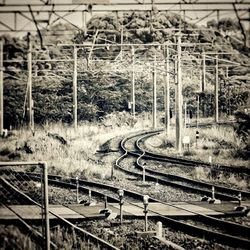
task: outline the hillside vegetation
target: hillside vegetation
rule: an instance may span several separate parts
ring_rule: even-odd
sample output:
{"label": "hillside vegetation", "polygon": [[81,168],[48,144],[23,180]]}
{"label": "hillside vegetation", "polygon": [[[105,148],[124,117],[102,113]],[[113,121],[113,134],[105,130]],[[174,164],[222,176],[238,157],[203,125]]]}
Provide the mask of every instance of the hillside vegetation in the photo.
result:
{"label": "hillside vegetation", "polygon": [[[219,57],[242,65],[228,69],[228,79],[224,68],[220,68],[219,74],[220,88],[220,94],[219,103],[221,115],[230,115],[239,108],[246,106],[249,94],[247,87],[249,83],[250,68],[246,66],[249,62],[249,48],[244,47],[240,41],[242,38],[238,31],[237,23],[229,19],[220,20],[219,24],[212,22],[207,23],[209,29],[185,23],[179,16],[156,11],[152,16],[146,12],[125,13],[121,16],[110,15],[96,16],[89,21],[87,34],[80,33],[69,36],[64,30],[67,25],[63,24],[56,24],[47,34],[47,42],[51,44],[43,50],[40,49],[38,36],[33,36],[33,91],[35,123],[43,124],[49,121],[71,123],[73,118],[72,113],[72,90],[73,68],[73,50],[69,47],[57,46],[57,43],[81,43],[92,40],[98,29],[97,43],[121,43],[120,31],[123,27],[123,43],[153,43],[175,42],[177,38],[171,29],[182,27],[188,35],[182,38],[183,42],[213,43],[213,51],[228,53]],[[132,72],[132,60],[130,51],[126,48],[121,55],[120,48],[109,46],[93,50],[91,57],[94,60],[88,61],[89,52],[83,49],[78,49],[78,119],[91,121],[99,119],[115,111],[129,111],[128,106],[130,99]],[[5,127],[24,125],[27,81],[27,63],[19,61],[27,58],[27,42],[25,37],[21,39],[5,36],[4,55],[4,60],[18,60],[15,62],[5,62],[4,83]],[[163,61],[163,51],[154,47],[136,51],[135,73],[136,93],[136,112],[152,111],[152,75],[153,59],[155,55],[158,61]],[[194,70],[201,66],[193,57],[193,69],[183,67],[183,96],[190,113],[195,114],[196,110],[195,102],[200,85],[200,75]],[[206,91],[200,94],[200,103],[203,116],[212,116],[214,111],[214,72],[210,71],[206,74],[207,86]],[[164,76],[158,72],[157,80],[158,110],[164,111]],[[171,112],[174,116],[174,80],[171,75]],[[202,49],[211,51],[211,46],[197,46],[194,51],[202,53]],[[45,62],[35,60],[59,59],[62,61]],[[207,60],[207,66],[214,66],[214,61]],[[174,64],[172,59],[170,64],[172,73]],[[174,56],[176,52],[171,52],[170,57]],[[137,61],[145,58],[148,61]],[[159,62],[158,67],[163,66]]]}

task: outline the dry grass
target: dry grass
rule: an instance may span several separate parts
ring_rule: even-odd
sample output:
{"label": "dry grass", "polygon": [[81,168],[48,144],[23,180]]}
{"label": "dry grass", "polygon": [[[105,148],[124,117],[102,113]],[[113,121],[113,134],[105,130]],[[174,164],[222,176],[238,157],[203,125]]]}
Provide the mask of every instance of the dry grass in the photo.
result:
{"label": "dry grass", "polygon": [[[184,129],[183,136],[190,136],[190,153],[184,151],[184,156],[191,157],[191,158],[207,162],[209,161],[209,157],[212,157],[212,163],[215,164],[227,165],[244,166],[249,166],[249,161],[247,161],[235,156],[234,152],[244,147],[243,143],[237,136],[232,127],[215,127],[198,129],[196,128],[188,128]],[[169,145],[175,145],[175,129],[172,127],[169,135],[163,133],[154,137],[150,138],[146,141],[146,145],[150,150],[159,152],[163,154],[169,155],[173,155],[178,156],[178,152],[176,151],[175,147],[169,147]],[[199,139],[196,147],[196,133],[197,129],[199,132]]]}
{"label": "dry grass", "polygon": [[29,250],[42,249],[41,247],[32,240],[28,234],[29,233],[23,233],[21,229],[15,226],[11,225],[1,225],[0,228],[0,249],[25,249]]}
{"label": "dry grass", "polygon": [[[142,115],[135,121],[126,113],[119,113],[107,116],[102,122],[97,123],[84,122],[80,124],[76,130],[70,126],[58,123],[56,124],[48,124],[43,127],[40,127],[36,129],[35,135],[23,128],[15,132],[16,136],[4,139],[4,143],[0,144],[0,151],[6,152],[7,148],[10,152],[17,152],[21,154],[21,159],[15,159],[13,160],[36,161],[48,161],[49,171],[50,172],[61,174],[68,174],[79,175],[86,178],[93,176],[100,179],[109,178],[111,173],[111,167],[114,160],[114,154],[111,155],[107,154],[101,158],[96,153],[99,149],[101,145],[112,138],[120,136],[135,130],[139,130],[150,124],[150,120],[147,114]],[[65,145],[55,138],[48,136],[48,133],[57,134],[64,138],[68,143]],[[29,153],[25,152],[25,147],[28,147],[34,153]],[[126,122],[129,120],[133,122],[130,123]]]}

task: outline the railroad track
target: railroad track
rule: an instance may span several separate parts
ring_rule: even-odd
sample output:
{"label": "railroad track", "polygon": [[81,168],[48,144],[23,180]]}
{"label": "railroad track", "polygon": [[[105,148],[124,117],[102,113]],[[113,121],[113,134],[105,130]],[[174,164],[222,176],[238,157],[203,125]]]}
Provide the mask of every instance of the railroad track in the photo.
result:
{"label": "railroad track", "polygon": [[[97,247],[97,249],[101,249],[118,250],[116,247],[104,240],[98,237],[79,227],[75,225],[61,216],[51,211],[49,211],[49,213],[56,217],[60,222],[62,224],[68,227],[73,228],[76,235],[80,235],[83,236],[87,243],[89,241]],[[41,204],[32,199],[26,194],[25,194],[19,190],[4,178],[0,178],[1,185],[5,186],[5,188],[10,190],[16,194],[16,195],[27,203],[33,205],[37,205],[35,206],[41,207]],[[35,231],[36,240],[39,236],[39,239],[38,244],[41,244],[43,242],[43,238],[41,234],[36,230],[30,228],[32,227],[28,226],[30,230],[34,233]],[[58,249],[57,245],[53,242],[51,242],[50,245],[53,249]],[[28,224],[23,220],[21,220],[26,227],[27,227]],[[41,181],[38,173],[36,180],[37,180]],[[20,175],[20,171],[18,174]]]}
{"label": "railroad track", "polygon": [[[115,166],[122,171],[128,174],[135,176],[139,178],[143,178],[143,168],[145,171],[145,179],[149,181],[154,181],[164,185],[167,185],[184,190],[195,193],[199,193],[206,196],[211,196],[212,185],[215,189],[215,193],[217,198],[224,200],[238,200],[237,196],[240,192],[244,198],[249,199],[250,197],[250,192],[245,191],[226,187],[220,185],[216,185],[209,183],[201,181],[194,180],[189,178],[177,175],[169,174],[148,168],[142,165],[140,162],[142,158],[158,161],[159,160],[158,155],[156,156],[152,153],[149,157],[147,152],[142,148],[141,143],[144,139],[150,136],[160,133],[159,129],[158,131],[143,132],[124,138],[120,143],[120,147],[123,153],[121,157],[117,159]],[[136,158],[134,165],[138,169],[137,171],[126,168],[121,165],[122,160],[130,155]],[[176,159],[170,163],[178,164],[182,165],[183,161]],[[164,159],[164,161],[169,162],[168,159]]]}
{"label": "railroad track", "polygon": [[[184,233],[209,240],[215,240],[219,243],[226,244],[235,247],[239,247],[247,248],[250,243],[250,228],[234,223],[222,220],[191,211],[192,210],[184,209],[182,210],[187,211],[197,215],[192,219],[192,223],[188,222],[181,221],[161,215],[159,212],[156,219],[161,221],[165,224],[177,230],[183,231]],[[97,182],[93,182],[84,180],[79,180],[79,191],[89,192],[87,191],[91,189],[93,195],[96,195],[100,197],[106,196],[109,202],[118,202],[117,195],[118,187]],[[52,175],[48,175],[49,184],[59,186],[65,188],[75,188],[76,186],[74,178],[65,178],[64,176]],[[143,195],[137,192],[132,191],[128,190],[124,190],[125,197],[127,201],[126,203],[135,205],[134,200],[142,201]],[[39,181],[39,175],[32,173],[23,173],[24,175],[28,175],[30,179],[32,179],[35,181]],[[170,205],[170,204],[150,197],[149,202],[158,202],[158,203]],[[174,207],[176,205],[171,205]],[[20,173],[17,174],[20,176]]]}
{"label": "railroad track", "polygon": [[211,166],[211,164],[209,163],[196,160],[194,160],[178,157],[173,157],[149,151],[141,146],[139,146],[139,142],[145,141],[148,138],[159,134],[164,131],[162,130],[158,130],[160,131],[150,131],[146,134],[140,138],[140,139],[136,145],[136,150],[137,148],[140,152],[144,152],[144,158],[149,159],[177,164],[179,164],[187,166],[191,166],[196,167],[194,166],[208,167],[212,169],[214,171],[224,171],[239,174],[243,174],[250,175],[250,169],[246,167],[238,167],[222,165],[217,164],[216,166]]}

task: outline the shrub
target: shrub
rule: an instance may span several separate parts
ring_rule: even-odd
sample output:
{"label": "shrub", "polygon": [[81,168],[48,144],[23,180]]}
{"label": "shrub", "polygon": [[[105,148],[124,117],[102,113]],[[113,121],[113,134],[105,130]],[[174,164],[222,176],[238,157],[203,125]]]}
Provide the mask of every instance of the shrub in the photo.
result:
{"label": "shrub", "polygon": [[11,153],[10,149],[8,147],[4,147],[4,148],[0,150],[0,154],[1,156],[5,156]]}
{"label": "shrub", "polygon": [[183,152],[183,156],[193,156],[197,154],[193,151],[187,150],[186,150]]}
{"label": "shrub", "polygon": [[220,149],[216,148],[218,149],[214,149],[213,151],[213,155],[218,156],[220,153]]}

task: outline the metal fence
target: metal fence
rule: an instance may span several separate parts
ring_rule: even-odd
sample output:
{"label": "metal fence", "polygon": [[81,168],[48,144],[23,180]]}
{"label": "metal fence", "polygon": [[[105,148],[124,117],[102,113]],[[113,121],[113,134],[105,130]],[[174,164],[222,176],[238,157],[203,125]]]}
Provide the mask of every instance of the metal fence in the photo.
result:
{"label": "metal fence", "polygon": [[[49,225],[48,202],[48,187],[47,166],[46,162],[0,162],[0,205],[11,212],[15,218],[19,220],[28,231],[31,238],[36,238],[43,249],[50,249],[50,236]],[[29,175],[29,173],[37,173],[39,177],[35,182]],[[28,223],[29,219],[36,220],[40,223],[36,224]],[[26,205],[25,209],[18,205]]]}

